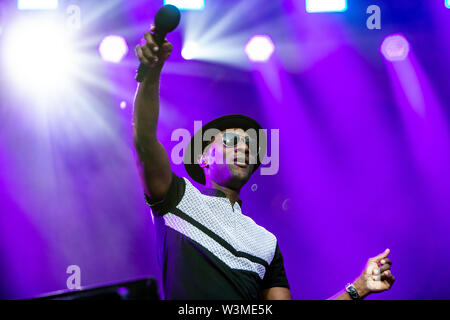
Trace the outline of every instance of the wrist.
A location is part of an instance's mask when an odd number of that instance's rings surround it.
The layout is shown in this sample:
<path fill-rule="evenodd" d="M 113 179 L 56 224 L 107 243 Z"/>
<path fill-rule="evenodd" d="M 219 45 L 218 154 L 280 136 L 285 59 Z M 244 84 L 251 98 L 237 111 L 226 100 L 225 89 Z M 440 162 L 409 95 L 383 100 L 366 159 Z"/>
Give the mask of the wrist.
<path fill-rule="evenodd" d="M 353 285 L 361 298 L 362 300 L 370 294 L 370 290 L 368 288 L 366 284 L 366 281 L 360 277 L 353 282 Z"/>
<path fill-rule="evenodd" d="M 144 82 L 151 84 L 159 83 L 163 64 L 150 68 Z"/>

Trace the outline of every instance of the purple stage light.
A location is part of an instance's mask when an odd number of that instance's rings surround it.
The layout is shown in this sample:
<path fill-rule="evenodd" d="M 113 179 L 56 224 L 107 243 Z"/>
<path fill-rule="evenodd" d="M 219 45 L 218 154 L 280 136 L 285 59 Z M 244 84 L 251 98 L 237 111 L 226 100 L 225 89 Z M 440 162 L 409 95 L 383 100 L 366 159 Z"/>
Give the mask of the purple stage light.
<path fill-rule="evenodd" d="M 385 58 L 389 61 L 400 61 L 404 60 L 408 56 L 409 50 L 409 44 L 407 40 L 403 35 L 399 34 L 394 34 L 396 35 L 391 35 L 385 38 L 381 46 L 381 51 Z"/>
<path fill-rule="evenodd" d="M 275 47 L 270 37 L 266 35 L 254 35 L 248 42 L 245 47 L 245 51 L 248 57 L 251 61 L 262 62 L 267 61 L 270 57 L 274 51 Z"/>
<path fill-rule="evenodd" d="M 99 48 L 99 52 L 103 60 L 110 62 L 117 63 L 121 62 L 122 60 L 128 52 L 128 46 L 125 39 L 123 37 L 115 35 L 111 35 L 104 38 L 100 44 Z"/>

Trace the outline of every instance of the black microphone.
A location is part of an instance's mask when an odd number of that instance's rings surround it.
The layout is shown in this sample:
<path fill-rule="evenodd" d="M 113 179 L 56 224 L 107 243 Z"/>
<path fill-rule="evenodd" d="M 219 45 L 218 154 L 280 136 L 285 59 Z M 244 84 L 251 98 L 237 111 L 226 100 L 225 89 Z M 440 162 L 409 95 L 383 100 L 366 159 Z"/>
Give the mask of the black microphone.
<path fill-rule="evenodd" d="M 180 12 L 178 8 L 172 5 L 164 5 L 156 13 L 154 22 L 155 26 L 153 38 L 160 49 L 163 43 L 165 38 L 167 34 L 175 29 L 178 25 L 181 17 Z M 141 63 L 137 71 L 136 78 L 137 82 L 141 82 L 144 80 L 150 69 L 149 67 Z"/>

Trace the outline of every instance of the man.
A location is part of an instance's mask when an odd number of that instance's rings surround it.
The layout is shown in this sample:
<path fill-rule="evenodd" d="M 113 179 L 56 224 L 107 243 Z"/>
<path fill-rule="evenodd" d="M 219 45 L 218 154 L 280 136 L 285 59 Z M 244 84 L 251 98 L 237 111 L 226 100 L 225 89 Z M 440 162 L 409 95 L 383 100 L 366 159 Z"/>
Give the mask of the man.
<path fill-rule="evenodd" d="M 160 48 L 155 44 L 152 33 L 148 32 L 144 35 L 145 41 L 135 49 L 140 61 L 151 68 L 148 76 L 138 87 L 135 99 L 133 119 L 134 140 L 137 156 L 137 163 L 145 193 L 147 203 L 151 206 L 156 229 L 158 258 L 162 268 L 165 299 L 292 299 L 280 249 L 275 236 L 242 213 L 239 191 L 259 166 L 265 148 L 252 148 L 256 140 L 248 133 L 262 128 L 254 119 L 240 115 L 224 116 L 207 123 L 192 139 L 185 155 L 185 167 L 191 178 L 206 187 L 201 191 L 194 187 L 188 179 L 177 177 L 171 170 L 167 152 L 157 139 L 157 124 L 159 109 L 159 84 L 160 74 L 165 61 L 170 55 L 173 46 L 166 40 Z M 370 259 L 361 276 L 332 298 L 346 300 L 364 298 L 367 294 L 389 290 L 395 279 L 390 270 L 391 262 L 387 257 L 389 253 L 388 249 L 379 255 Z M 217 130 L 210 140 L 203 141 L 202 133 L 210 129 Z M 260 146 L 264 144 L 265 136 L 255 143 Z M 199 140 L 202 146 L 196 151 L 195 145 Z"/>

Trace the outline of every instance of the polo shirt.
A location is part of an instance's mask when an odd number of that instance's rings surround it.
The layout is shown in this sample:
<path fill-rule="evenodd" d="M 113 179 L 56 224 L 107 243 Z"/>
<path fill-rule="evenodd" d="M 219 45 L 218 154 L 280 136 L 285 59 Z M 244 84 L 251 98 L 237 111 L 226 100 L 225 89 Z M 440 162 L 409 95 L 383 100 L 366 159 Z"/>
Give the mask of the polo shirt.
<path fill-rule="evenodd" d="M 258 225 L 249 217 L 242 213 L 242 201 L 237 201 L 233 206 L 224 193 L 215 189 L 197 189 L 188 179 L 179 177 L 172 172 L 172 182 L 164 199 L 154 203 L 145 195 L 147 203 L 151 208 L 156 234 L 157 259 L 162 271 L 163 288 L 165 299 L 216 299 L 253 300 L 260 299 L 261 290 L 273 287 L 289 287 L 283 263 L 283 258 L 275 236 L 264 228 Z"/>

